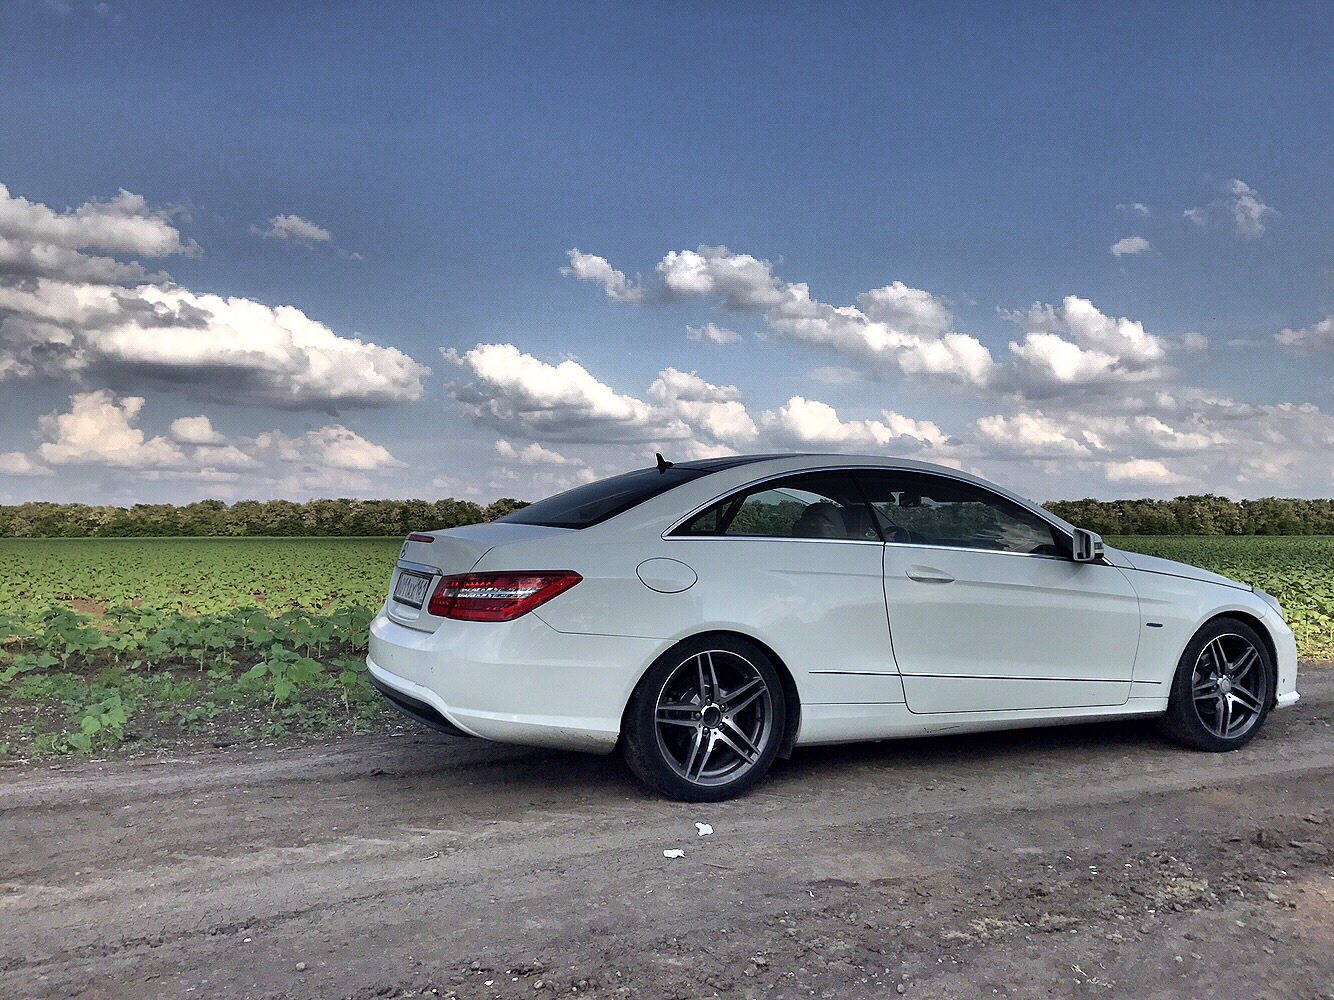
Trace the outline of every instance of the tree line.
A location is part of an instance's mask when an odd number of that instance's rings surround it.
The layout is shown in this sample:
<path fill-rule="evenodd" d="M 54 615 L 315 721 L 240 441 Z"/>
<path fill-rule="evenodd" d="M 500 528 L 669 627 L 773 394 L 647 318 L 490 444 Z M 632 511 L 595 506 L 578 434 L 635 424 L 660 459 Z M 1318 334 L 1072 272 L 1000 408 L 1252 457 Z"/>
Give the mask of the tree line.
<path fill-rule="evenodd" d="M 210 500 L 185 505 L 143 504 L 125 507 L 36 502 L 0 507 L 0 537 L 180 537 L 402 536 L 412 531 L 433 530 L 489 521 L 527 505 L 522 501 L 505 497 L 485 506 L 468 500 L 386 500 L 318 499 L 300 503 L 282 500 L 226 502 Z M 1237 501 L 1209 494 L 1164 499 L 1101 501 L 1090 499 L 1047 503 L 1046 508 L 1069 522 L 1105 535 L 1334 535 L 1334 500 L 1269 498 Z"/>
<path fill-rule="evenodd" d="M 0 537 L 173 537 L 196 536 L 238 537 L 359 536 L 404 536 L 410 532 L 440 529 L 490 521 L 527 505 L 521 501 L 506 497 L 487 505 L 452 498 L 434 501 L 408 500 L 317 499 L 302 503 L 280 500 L 227 503 L 211 499 L 180 506 L 165 504 L 138 504 L 128 507 L 36 502 L 0 507 Z"/>
<path fill-rule="evenodd" d="M 1334 499 L 1266 498 L 1236 501 L 1217 495 L 1205 494 L 1176 497 L 1170 500 L 1149 499 L 1106 501 L 1088 499 L 1047 503 L 1047 509 L 1073 524 L 1106 535 L 1334 535 Z"/>

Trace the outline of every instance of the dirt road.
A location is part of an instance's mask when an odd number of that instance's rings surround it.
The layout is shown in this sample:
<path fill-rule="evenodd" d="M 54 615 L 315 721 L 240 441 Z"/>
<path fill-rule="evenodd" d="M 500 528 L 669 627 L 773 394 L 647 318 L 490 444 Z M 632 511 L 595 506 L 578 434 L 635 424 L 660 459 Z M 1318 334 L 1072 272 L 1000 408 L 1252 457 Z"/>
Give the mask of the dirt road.
<path fill-rule="evenodd" d="M 558 995 L 657 997 L 1334 997 L 1334 668 L 1306 670 L 1299 707 L 1275 714 L 1259 740 L 1234 756 L 1199 755 L 1164 745 L 1143 725 L 1100 725 L 801 752 L 744 801 L 693 807 L 647 797 L 617 761 L 418 735 L 356 739 L 287 751 L 216 751 L 169 759 L 0 770 L 0 998 L 30 997 L 502 997 Z M 697 837 L 696 820 L 713 824 L 712 836 Z"/>

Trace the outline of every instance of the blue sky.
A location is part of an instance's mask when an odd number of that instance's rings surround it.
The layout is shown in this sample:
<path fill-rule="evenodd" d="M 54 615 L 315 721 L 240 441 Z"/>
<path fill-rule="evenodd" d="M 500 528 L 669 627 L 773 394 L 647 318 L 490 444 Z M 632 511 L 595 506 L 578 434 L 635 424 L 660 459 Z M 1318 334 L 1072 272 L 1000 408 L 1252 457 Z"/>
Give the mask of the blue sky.
<path fill-rule="evenodd" d="M 1334 494 L 1334 194 L 1334 15 L 1328 5 L 832 5 L 403 5 L 169 4 L 33 0 L 0 14 L 0 499 L 139 500 L 323 495 L 529 497 L 642 463 L 653 449 L 684 455 L 774 449 L 898 452 L 974 470 L 1038 496 Z M 272 309 L 285 305 L 322 330 L 315 344 Z M 89 259 L 141 268 L 88 282 Z M 734 344 L 690 339 L 710 322 L 739 336 Z M 176 318 L 144 325 L 145 303 Z"/>

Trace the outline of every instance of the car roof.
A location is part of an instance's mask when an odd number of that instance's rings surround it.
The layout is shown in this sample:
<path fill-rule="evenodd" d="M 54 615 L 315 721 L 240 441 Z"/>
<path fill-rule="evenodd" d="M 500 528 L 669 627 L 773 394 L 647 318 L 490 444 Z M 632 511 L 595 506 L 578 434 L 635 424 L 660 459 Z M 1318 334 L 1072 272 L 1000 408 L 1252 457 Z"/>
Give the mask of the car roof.
<path fill-rule="evenodd" d="M 882 455 L 804 452 L 731 456 L 675 463 L 676 467 L 696 469 L 709 476 L 746 466 L 749 475 L 761 480 L 771 471 L 775 473 L 797 473 L 804 470 L 846 466 L 859 468 L 876 467 L 925 472 L 972 483 L 1012 499 L 1062 527 L 1068 533 L 1075 529 L 1067 521 L 1041 507 L 1038 502 L 988 480 L 952 467 L 901 457 Z"/>
<path fill-rule="evenodd" d="M 958 470 L 944 466 L 893 456 L 806 452 L 793 452 L 730 456 L 672 463 L 673 467 L 699 470 L 707 473 L 720 472 L 738 467 L 763 463 L 789 463 L 795 459 L 806 459 L 811 467 L 836 466 L 882 466 L 887 468 L 910 469 L 960 476 Z M 976 479 L 965 474 L 963 478 Z"/>

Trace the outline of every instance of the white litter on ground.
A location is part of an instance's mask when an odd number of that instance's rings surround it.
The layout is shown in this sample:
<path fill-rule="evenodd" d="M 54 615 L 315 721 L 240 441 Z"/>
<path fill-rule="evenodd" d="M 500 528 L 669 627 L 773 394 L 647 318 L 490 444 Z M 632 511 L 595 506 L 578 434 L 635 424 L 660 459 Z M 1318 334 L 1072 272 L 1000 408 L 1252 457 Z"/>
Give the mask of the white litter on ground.
<path fill-rule="evenodd" d="M 670 859 L 677 858 L 683 858 L 685 854 L 684 850 L 680 849 L 663 850 L 663 856 Z"/>
<path fill-rule="evenodd" d="M 714 831 L 712 826 L 708 823 L 696 822 L 695 825 L 700 837 L 711 835 Z"/>

